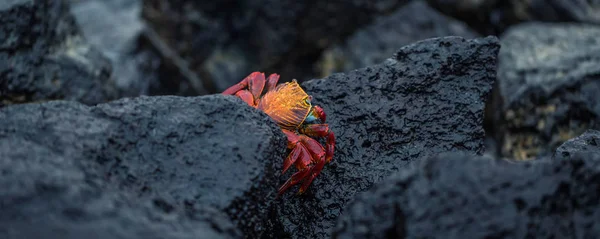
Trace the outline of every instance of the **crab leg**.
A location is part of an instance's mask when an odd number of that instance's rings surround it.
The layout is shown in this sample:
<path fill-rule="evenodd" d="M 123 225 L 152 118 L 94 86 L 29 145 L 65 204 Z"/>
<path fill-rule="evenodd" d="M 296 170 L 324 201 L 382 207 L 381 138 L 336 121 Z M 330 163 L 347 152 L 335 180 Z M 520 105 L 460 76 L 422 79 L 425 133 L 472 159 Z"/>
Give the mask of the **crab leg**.
<path fill-rule="evenodd" d="M 317 177 L 323 168 L 326 162 L 326 161 L 323 156 L 321 156 L 315 166 L 311 168 L 310 172 L 307 179 L 303 182 L 298 193 L 299 194 L 303 194 L 311 184 L 315 177 Z"/>
<path fill-rule="evenodd" d="M 307 167 L 299 171 L 292 175 L 292 177 L 287 180 L 279 189 L 278 192 L 278 196 L 283 194 L 288 188 L 298 183 L 299 182 L 308 175 L 311 171 L 311 169 Z"/>
<path fill-rule="evenodd" d="M 276 86 L 279 80 L 280 75 L 274 73 L 270 75 L 267 80 L 266 89 L 267 91 L 271 91 L 271 90 L 275 89 Z"/>
<path fill-rule="evenodd" d="M 332 132 L 327 124 L 310 124 L 301 128 L 300 131 L 303 134 L 314 137 L 326 137 L 326 153 L 325 162 L 328 163 L 331 161 L 334 152 L 335 144 L 335 136 L 333 132 Z"/>
<path fill-rule="evenodd" d="M 252 105 L 256 105 L 258 100 L 260 97 L 265 86 L 266 82 L 264 73 L 257 72 L 253 72 L 245 78 L 240 82 L 235 85 L 228 88 L 221 94 L 230 95 L 237 95 L 241 98 L 238 94 L 239 92 L 244 91 L 245 88 L 248 88 L 249 93 L 253 96 Z M 248 103 L 248 101 L 244 100 L 245 101 Z"/>

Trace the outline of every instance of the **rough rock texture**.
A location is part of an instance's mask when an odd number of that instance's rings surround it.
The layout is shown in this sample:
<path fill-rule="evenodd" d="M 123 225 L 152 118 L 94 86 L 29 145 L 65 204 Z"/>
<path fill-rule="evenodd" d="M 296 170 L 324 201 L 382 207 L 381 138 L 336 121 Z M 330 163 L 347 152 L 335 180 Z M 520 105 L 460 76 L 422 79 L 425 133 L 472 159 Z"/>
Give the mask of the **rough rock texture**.
<path fill-rule="evenodd" d="M 582 152 L 600 152 L 600 131 L 591 129 L 581 135 L 575 138 L 569 140 L 564 143 L 558 147 L 554 155 L 554 158 L 559 159 L 565 159 Z"/>
<path fill-rule="evenodd" d="M 321 106 L 326 110 L 328 123 L 337 136 L 335 156 L 303 196 L 297 197 L 292 193 L 285 194 L 273 213 L 272 229 L 276 238 L 326 238 L 345 205 L 358 192 L 365 191 L 372 185 L 418 158 L 446 151 L 464 150 L 482 154 L 484 133 L 481 126 L 485 99 L 495 78 L 496 58 L 499 48 L 499 41 L 494 37 L 466 40 L 459 37 L 445 37 L 420 42 L 401 48 L 393 57 L 378 65 L 303 83 L 303 87 L 313 96 L 313 103 Z M 299 190 L 294 186 L 291 191 Z"/>
<path fill-rule="evenodd" d="M 10 230 L 10 222 L 23 228 L 31 225 L 30 220 L 40 217 L 51 219 L 56 215 L 67 215 L 52 220 L 47 229 L 63 228 L 74 237 L 83 232 L 102 231 L 112 228 L 117 231 L 106 231 L 126 238 L 133 233 L 140 238 L 150 235 L 172 238 L 212 238 L 208 233 L 212 233 L 224 238 L 246 236 L 259 237 L 267 214 L 268 204 L 273 201 L 279 181 L 276 171 L 280 170 L 286 142 L 283 133 L 266 115 L 253 109 L 235 97 L 215 95 L 199 97 L 144 97 L 120 100 L 90 108 L 74 102 L 59 101 L 40 104 L 31 104 L 7 107 L 0 111 L 0 155 L 5 155 L 8 160 L 2 161 L 2 207 L 3 217 L 0 232 Z M 8 209 L 14 217 L 5 216 Z M 78 228 L 78 224 L 88 225 L 83 229 Z M 152 210 L 140 206 L 152 206 Z"/>
<path fill-rule="evenodd" d="M 502 36 L 502 48 L 499 54 L 498 81 L 498 96 L 497 109 L 499 113 L 495 115 L 495 125 L 499 126 L 495 137 L 501 144 L 501 154 L 510 158 L 527 159 L 549 155 L 563 142 L 582 133 L 587 129 L 599 127 L 600 103 L 598 96 L 600 89 L 600 32 L 600 26 L 577 24 L 528 23 L 515 27 Z"/>
<path fill-rule="evenodd" d="M 199 73 L 202 78 L 213 83 L 212 89 L 219 92 L 236 83 L 251 72 L 257 70 L 273 72 L 296 77 L 301 80 L 312 73 L 312 65 L 319 57 L 322 50 L 350 34 L 355 30 L 371 21 L 375 16 L 388 13 L 408 1 L 404 0 L 381 0 L 327 1 L 311 0 L 307 1 L 287 0 L 247 0 L 201 1 L 179 0 L 172 1 L 156 0 L 144 0 L 144 16 L 166 42 L 189 63 L 192 70 Z"/>
<path fill-rule="evenodd" d="M 333 238 L 574 238 L 598 238 L 600 234 L 600 226 L 596 223 L 600 218 L 600 152 L 596 149 L 593 153 L 577 154 L 565 160 L 530 161 L 518 163 L 457 153 L 440 155 L 421 162 L 415 167 L 397 174 L 364 193 L 351 203 L 339 219 Z"/>
<path fill-rule="evenodd" d="M 465 24 L 445 16 L 433 9 L 424 1 L 416 0 L 400 8 L 389 15 L 379 17 L 371 24 L 363 28 L 348 38 L 344 43 L 332 47 L 323 53 L 321 67 L 321 73 L 324 77 L 337 72 L 345 72 L 364 67 L 381 63 L 401 47 L 411 43 L 429 38 L 447 36 L 459 36 L 467 38 L 473 38 L 478 36 L 478 34 L 469 29 Z"/>
<path fill-rule="evenodd" d="M 473 27 L 486 34 L 500 34 L 513 25 L 528 21 L 561 22 L 576 22 L 600 24 L 600 1 L 592 0 L 466 0 L 428 0 L 429 3 L 444 13 L 466 22 Z"/>
<path fill-rule="evenodd" d="M 116 98 L 116 91 L 110 78 L 111 66 L 109 61 L 95 48 L 90 46 L 80 34 L 73 17 L 69 14 L 68 5 L 62 1 L 15 0 L 0 2 L 0 106 L 18 103 L 56 99 L 74 100 L 87 104 L 94 104 L 104 102 Z"/>
<path fill-rule="evenodd" d="M 77 159 L 69 158 L 57 150 L 26 138 L 12 135 L 0 138 L 0 185 L 2 189 L 0 196 L 2 214 L 0 214 L 0 237 L 7 239 L 89 238 L 93 239 L 112 238 L 126 239 L 133 238 L 240 238 L 239 234 L 226 217 L 213 210 L 210 217 L 191 219 L 178 212 L 163 212 L 160 206 L 148 200 L 141 201 L 136 197 L 123 193 L 107 190 L 108 185 L 99 174 L 86 173 L 77 163 Z M 224 232 L 218 229 L 230 230 Z M 218 225 L 217 229 L 212 227 Z"/>

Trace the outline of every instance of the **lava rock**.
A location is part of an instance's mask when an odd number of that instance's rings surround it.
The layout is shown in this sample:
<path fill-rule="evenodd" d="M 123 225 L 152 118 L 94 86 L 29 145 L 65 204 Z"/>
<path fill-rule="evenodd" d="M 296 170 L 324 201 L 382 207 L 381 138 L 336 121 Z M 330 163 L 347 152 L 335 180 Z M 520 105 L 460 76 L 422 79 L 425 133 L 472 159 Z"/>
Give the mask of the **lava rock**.
<path fill-rule="evenodd" d="M 389 15 L 379 17 L 371 24 L 363 28 L 351 36 L 342 44 L 332 47 L 324 52 L 321 61 L 322 75 L 327 76 L 336 72 L 344 72 L 381 63 L 401 47 L 411 43 L 429 38 L 447 36 L 460 36 L 466 38 L 473 38 L 478 37 L 478 34 L 471 30 L 463 23 L 445 16 L 430 7 L 425 1 L 417 0 L 410 3 L 400 8 Z"/>
<path fill-rule="evenodd" d="M 575 138 L 569 140 L 564 143 L 558 147 L 554 155 L 554 158 L 559 159 L 566 159 L 578 153 L 585 152 L 600 152 L 600 131 L 590 129 L 581 135 Z"/>
<path fill-rule="evenodd" d="M 600 24 L 600 2 L 596 1 L 568 0 L 510 0 L 506 1 L 490 0 L 471 0 L 467 1 L 451 0 L 427 0 L 430 4 L 446 14 L 457 18 L 466 22 L 481 32 L 488 34 L 500 34 L 510 27 L 519 23 L 532 21 L 555 22 L 576 22 Z"/>
<path fill-rule="evenodd" d="M 501 37 L 502 47 L 499 54 L 498 79 L 498 94 L 495 123 L 498 128 L 495 138 L 500 142 L 500 151 L 503 156 L 518 159 L 529 159 L 551 155 L 557 147 L 565 141 L 578 135 L 589 129 L 599 129 L 600 103 L 597 96 L 600 90 L 600 26 L 576 24 L 528 23 L 513 28 Z"/>
<path fill-rule="evenodd" d="M 108 220 L 110 225 L 131 225 L 125 219 L 134 218 L 145 226 L 149 220 L 158 222 L 157 230 L 166 230 L 161 234 L 142 227 L 126 228 L 145 236 L 152 235 L 165 238 L 210 238 L 214 235 L 225 238 L 255 237 L 260 236 L 269 205 L 275 198 L 279 181 L 277 172 L 281 169 L 281 159 L 285 156 L 286 140 L 282 132 L 267 115 L 250 107 L 234 96 L 212 95 L 199 97 L 178 97 L 174 96 L 129 98 L 89 107 L 74 102 L 56 101 L 40 104 L 30 104 L 7 107 L 0 111 L 0 139 L 9 142 L 19 142 L 1 148 L 0 154 L 8 154 L 2 173 L 10 173 L 13 165 L 23 161 L 23 170 L 41 171 L 38 180 L 49 175 L 58 175 L 61 185 L 50 185 L 50 192 L 38 191 L 32 186 L 25 191 L 18 186 L 27 173 L 23 172 L 13 177 L 3 177 L 3 185 L 14 184 L 4 198 L 19 201 L 21 194 L 29 193 L 38 200 L 29 204 L 7 204 L 16 215 L 23 215 L 27 218 L 46 217 L 62 213 L 61 207 L 67 208 L 72 201 L 85 208 L 103 207 L 90 218 L 79 216 L 79 211 L 73 212 L 80 222 L 89 223 L 88 230 L 105 230 L 106 224 L 93 225 L 94 220 L 112 216 L 105 210 L 121 210 L 110 206 L 113 199 L 96 198 L 92 195 L 128 194 L 128 198 L 114 203 L 125 204 L 122 218 Z M 136 215 L 126 210 L 139 202 L 156 210 L 160 217 L 144 214 Z M 58 220 L 55 225 L 80 236 L 77 227 L 70 227 L 70 222 Z M 64 190 L 95 186 L 94 191 L 81 196 Z M 26 152 L 32 145 L 41 148 L 20 156 L 30 161 L 19 160 L 15 152 Z M 47 208 L 42 212 L 29 216 L 29 210 L 36 207 Z M 57 197 L 56 208 L 53 201 L 40 199 L 51 196 Z M 76 177 L 79 181 L 70 186 L 68 177 Z M 34 226 L 24 220 L 19 228 Z M 172 223 L 175 228 L 164 228 Z M 35 167 L 27 167 L 28 161 Z"/>
<path fill-rule="evenodd" d="M 256 70 L 274 72 L 284 75 L 292 75 L 302 81 L 313 72 L 313 64 L 319 57 L 323 49 L 343 39 L 360 27 L 369 23 L 376 16 L 388 13 L 409 1 L 406 0 L 361 0 L 333 2 L 329 1 L 263 0 L 200 1 L 180 0 L 170 1 L 158 0 L 144 0 L 143 16 L 170 47 L 189 63 L 190 68 L 213 85 L 206 85 L 214 92 L 219 92 L 236 83 L 251 72 Z"/>
<path fill-rule="evenodd" d="M 240 238 L 239 234 L 228 234 L 213 228 L 213 224 L 225 228 L 234 228 L 225 216 L 213 212 L 210 218 L 200 218 L 192 220 L 181 213 L 165 213 L 148 200 L 141 201 L 134 196 L 110 190 L 100 175 L 88 174 L 77 165 L 77 159 L 66 157 L 54 149 L 23 137 L 9 136 L 0 138 L 0 186 L 4 189 L 0 193 L 1 210 L 0 221 L 0 238 L 12 239 L 89 238 L 95 239 L 111 238 Z"/>
<path fill-rule="evenodd" d="M 280 204 L 276 204 L 275 218 L 271 223 L 274 238 L 326 238 L 346 204 L 358 192 L 366 191 L 374 184 L 422 157 L 448 151 L 464 150 L 480 154 L 484 151 L 484 132 L 482 127 L 484 103 L 495 79 L 496 59 L 500 45 L 496 37 L 491 37 L 468 40 L 460 37 L 445 37 L 421 41 L 401 48 L 394 56 L 381 64 L 306 82 L 301 85 L 313 96 L 313 104 L 322 106 L 327 114 L 327 122 L 336 136 L 336 147 L 333 159 L 313 182 L 303 196 L 295 196 L 292 192 L 284 195 Z M 289 191 L 297 190 L 296 186 Z"/>
<path fill-rule="evenodd" d="M 403 171 L 380 183 L 372 189 L 358 196 L 356 200 L 350 203 L 338 223 L 332 238 L 547 238 L 570 238 L 574 235 L 583 238 L 597 238 L 600 234 L 600 227 L 595 223 L 600 217 L 600 179 L 600 151 L 596 150 L 595 153 L 577 154 L 567 160 L 528 161 L 517 163 L 497 159 L 481 157 L 463 153 L 442 154 L 423 161 L 409 170 Z"/>
<path fill-rule="evenodd" d="M 97 49 L 93 47 L 82 37 L 66 2 L 62 1 L 16 0 L 0 2 L 0 107 L 11 104 L 59 99 L 79 101 L 85 104 L 95 104 L 108 101 L 117 97 L 116 90 L 110 76 L 111 64 Z"/>

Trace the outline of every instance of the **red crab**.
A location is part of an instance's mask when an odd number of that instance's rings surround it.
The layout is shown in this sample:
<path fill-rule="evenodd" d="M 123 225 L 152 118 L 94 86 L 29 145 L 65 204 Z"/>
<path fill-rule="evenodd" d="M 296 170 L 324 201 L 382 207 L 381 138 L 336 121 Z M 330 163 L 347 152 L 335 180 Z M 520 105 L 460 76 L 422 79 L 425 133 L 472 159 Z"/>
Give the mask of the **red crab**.
<path fill-rule="evenodd" d="M 239 83 L 225 90 L 222 94 L 229 95 L 235 95 L 251 106 L 264 112 L 276 122 L 288 138 L 288 149 L 292 150 L 284 161 L 282 175 L 286 172 L 291 165 L 295 165 L 299 171 L 293 174 L 278 190 L 278 195 L 280 195 L 291 186 L 303 181 L 298 194 L 304 193 L 314 179 L 321 171 L 326 163 L 330 162 L 333 156 L 335 144 L 335 135 L 325 123 L 326 115 L 322 108 L 311 104 L 312 97 L 305 92 L 295 80 L 278 85 L 279 74 L 271 74 L 266 80 L 263 72 L 253 72 Z M 313 137 L 326 137 L 326 144 L 325 148 Z M 265 85 L 266 91 L 263 95 Z"/>

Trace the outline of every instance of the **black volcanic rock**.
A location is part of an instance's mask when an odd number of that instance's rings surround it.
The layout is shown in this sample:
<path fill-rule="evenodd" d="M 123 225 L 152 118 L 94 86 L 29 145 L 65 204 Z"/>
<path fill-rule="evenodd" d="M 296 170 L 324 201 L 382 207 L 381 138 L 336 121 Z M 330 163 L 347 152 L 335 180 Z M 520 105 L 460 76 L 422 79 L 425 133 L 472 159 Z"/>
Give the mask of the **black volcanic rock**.
<path fill-rule="evenodd" d="M 360 29 L 342 43 L 328 49 L 323 53 L 321 67 L 321 74 L 327 76 L 336 72 L 345 72 L 364 67 L 381 63 L 391 55 L 393 55 L 400 47 L 417 41 L 435 37 L 452 36 L 460 36 L 466 38 L 473 38 L 478 37 L 477 33 L 470 29 L 463 23 L 443 15 L 433 9 L 424 0 L 415 0 L 398 9 L 392 13 L 388 15 L 377 17 L 372 24 Z"/>
<path fill-rule="evenodd" d="M 528 159 L 549 156 L 562 142 L 581 134 L 586 130 L 600 128 L 600 102 L 598 96 L 600 89 L 600 32 L 600 26 L 575 24 L 528 23 L 513 28 L 501 37 L 502 47 L 499 54 L 498 79 L 498 98 L 496 104 L 495 124 L 498 128 L 495 137 L 501 144 L 500 152 L 504 156 L 517 159 Z"/>
<path fill-rule="evenodd" d="M 596 151 L 573 155 L 565 160 L 544 160 L 515 163 L 504 160 L 485 158 L 462 153 L 455 153 L 433 157 L 423 161 L 409 170 L 401 172 L 382 182 L 372 189 L 362 194 L 350 203 L 338 222 L 333 238 L 514 238 L 571 238 L 575 235 L 582 238 L 599 238 L 600 228 L 597 223 L 600 216 L 600 151 Z"/>
<path fill-rule="evenodd" d="M 249 107 L 239 99 L 229 96 L 214 95 L 199 97 L 144 97 L 120 100 L 92 107 L 73 102 L 57 101 L 40 104 L 15 105 L 0 110 L 0 153 L 3 157 L 0 184 L 4 189 L 1 196 L 2 226 L 0 232 L 16 233 L 26 229 L 33 233 L 38 229 L 50 238 L 59 237 L 50 230 L 60 228 L 74 238 L 84 233 L 101 232 L 100 237 L 123 238 L 210 238 L 239 238 L 241 233 L 248 237 L 258 237 L 261 233 L 268 207 L 275 197 L 286 141 L 282 132 L 266 115 Z M 31 223 L 39 217 L 40 224 Z M 13 232 L 10 225 L 18 226 Z"/>
<path fill-rule="evenodd" d="M 326 166 L 304 195 L 298 197 L 291 193 L 286 194 L 273 213 L 275 218 L 270 226 L 273 232 L 272 238 L 326 238 L 335 224 L 336 219 L 356 193 L 368 190 L 371 186 L 418 159 L 442 152 L 464 150 L 479 154 L 484 152 L 484 132 L 482 126 L 484 103 L 495 79 L 496 57 L 500 46 L 497 38 L 491 37 L 468 40 L 458 37 L 446 37 L 422 41 L 401 48 L 394 56 L 381 64 L 306 82 L 302 84 L 313 97 L 313 103 L 322 106 L 327 114 L 327 122 L 335 133 L 337 140 L 335 154 L 331 163 Z M 299 190 L 294 186 L 290 191 Z"/>
<path fill-rule="evenodd" d="M 104 102 L 113 99 L 117 96 L 115 87 L 110 77 L 111 67 L 110 62 L 97 49 L 93 47 L 82 37 L 65 1 L 17 0 L 13 1 L 1 1 L 0 6 L 0 106 L 18 103 L 59 99 L 78 101 L 87 104 L 94 104 Z"/>
<path fill-rule="evenodd" d="M 201 75 L 203 79 L 213 82 L 213 91 L 219 92 L 234 84 L 253 71 L 267 71 L 295 77 L 302 81 L 312 72 L 313 63 L 318 59 L 322 50 L 343 39 L 357 29 L 367 24 L 379 15 L 387 14 L 408 1 L 404 0 L 355 0 L 351 1 L 243 0 L 205 1 L 175 0 L 167 1 L 161 0 L 144 0 L 144 17 L 171 48 L 189 63 L 191 69 Z"/>
<path fill-rule="evenodd" d="M 571 139 L 567 141 L 557 148 L 553 158 L 560 159 L 564 159 L 569 158 L 579 153 L 584 152 L 600 152 L 600 131 L 591 129 L 581 135 L 575 138 Z"/>

